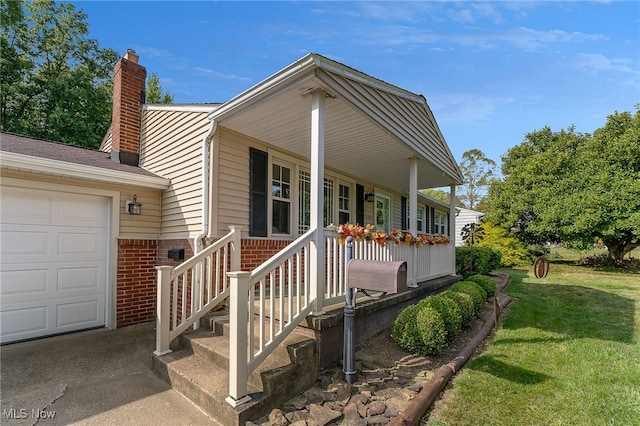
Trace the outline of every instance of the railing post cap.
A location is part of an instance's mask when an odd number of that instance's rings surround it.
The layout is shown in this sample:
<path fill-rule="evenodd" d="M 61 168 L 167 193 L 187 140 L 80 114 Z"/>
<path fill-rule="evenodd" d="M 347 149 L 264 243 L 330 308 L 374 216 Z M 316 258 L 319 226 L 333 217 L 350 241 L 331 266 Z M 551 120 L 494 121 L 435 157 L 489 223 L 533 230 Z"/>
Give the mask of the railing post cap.
<path fill-rule="evenodd" d="M 245 278 L 250 276 L 251 274 L 251 272 L 247 271 L 229 271 L 228 273 L 227 271 L 227 276 L 233 278 Z"/>
<path fill-rule="evenodd" d="M 155 266 L 156 270 L 161 271 L 165 271 L 173 269 L 173 266 L 163 265 L 159 266 Z"/>

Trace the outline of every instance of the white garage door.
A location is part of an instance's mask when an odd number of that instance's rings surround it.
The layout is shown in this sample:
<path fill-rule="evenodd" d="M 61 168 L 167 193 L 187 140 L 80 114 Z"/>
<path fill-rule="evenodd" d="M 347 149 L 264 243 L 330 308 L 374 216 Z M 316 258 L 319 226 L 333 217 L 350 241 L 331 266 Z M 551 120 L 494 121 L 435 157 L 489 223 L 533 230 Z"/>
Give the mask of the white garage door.
<path fill-rule="evenodd" d="M 1 259 L 0 264 L 0 340 L 4 343 L 97 327 L 105 325 L 108 239 L 108 199 L 104 197 L 18 188 L 3 187 L 0 208 Z"/>

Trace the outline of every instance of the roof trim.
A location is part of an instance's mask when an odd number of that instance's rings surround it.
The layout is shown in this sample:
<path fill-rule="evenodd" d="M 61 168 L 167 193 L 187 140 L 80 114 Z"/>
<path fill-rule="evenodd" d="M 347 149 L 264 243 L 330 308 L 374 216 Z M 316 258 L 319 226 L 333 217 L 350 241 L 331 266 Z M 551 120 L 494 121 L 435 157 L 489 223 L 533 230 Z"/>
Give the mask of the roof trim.
<path fill-rule="evenodd" d="M 221 104 L 218 103 L 214 104 L 143 104 L 143 110 L 156 111 L 164 111 L 187 112 L 195 112 L 202 113 L 204 112 L 209 113 L 217 109 Z"/>
<path fill-rule="evenodd" d="M 226 116 L 233 115 L 237 109 L 248 103 L 254 102 L 267 96 L 271 91 L 275 90 L 292 79 L 297 80 L 297 78 L 315 67 L 315 62 L 312 56 L 309 54 L 257 84 L 224 103 L 218 108 L 210 113 L 209 119 L 222 120 Z"/>
<path fill-rule="evenodd" d="M 128 185 L 144 187 L 154 189 L 167 189 L 170 183 L 169 179 L 153 176 L 147 176 L 115 170 L 110 170 L 102 168 L 55 160 L 3 151 L 0 157 L 0 165 L 2 169 L 10 169 L 42 174 L 59 176 L 91 181 L 114 184 L 114 180 L 118 185 Z"/>
<path fill-rule="evenodd" d="M 431 203 L 439 205 L 444 208 L 449 209 L 450 207 L 448 203 L 442 201 L 424 194 L 418 190 L 418 197 L 423 199 L 425 201 L 431 202 Z"/>
<path fill-rule="evenodd" d="M 333 95 L 338 94 L 354 106 L 359 109 L 415 152 L 424 160 L 445 173 L 457 185 L 463 184 L 462 174 L 439 128 L 425 97 L 388 83 L 318 54 L 310 53 L 300 59 L 265 79 L 221 105 L 209 114 L 208 118 L 224 126 L 224 121 L 250 108 L 256 103 L 282 92 L 302 82 L 313 80 L 315 85 L 324 89 Z M 367 105 L 368 101 L 375 98 L 395 107 L 388 111 L 384 105 Z M 429 139 L 434 147 L 430 150 L 427 142 L 420 144 Z M 397 119 L 405 120 L 408 115 L 409 120 L 404 123 Z M 437 155 L 440 150 L 443 155 Z"/>

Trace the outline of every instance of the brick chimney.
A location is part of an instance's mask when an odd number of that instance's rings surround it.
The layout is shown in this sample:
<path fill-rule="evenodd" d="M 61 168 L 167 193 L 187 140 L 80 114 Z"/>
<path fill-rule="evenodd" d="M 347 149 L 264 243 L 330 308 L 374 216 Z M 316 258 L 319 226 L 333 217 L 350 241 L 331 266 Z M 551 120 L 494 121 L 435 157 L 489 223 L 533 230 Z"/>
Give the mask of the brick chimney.
<path fill-rule="evenodd" d="M 138 64 L 138 57 L 133 49 L 128 49 L 124 57 L 115 65 L 114 72 L 112 126 L 112 142 L 111 159 L 119 163 L 137 166 L 139 161 L 141 132 L 142 110 L 145 98 L 146 69 Z"/>

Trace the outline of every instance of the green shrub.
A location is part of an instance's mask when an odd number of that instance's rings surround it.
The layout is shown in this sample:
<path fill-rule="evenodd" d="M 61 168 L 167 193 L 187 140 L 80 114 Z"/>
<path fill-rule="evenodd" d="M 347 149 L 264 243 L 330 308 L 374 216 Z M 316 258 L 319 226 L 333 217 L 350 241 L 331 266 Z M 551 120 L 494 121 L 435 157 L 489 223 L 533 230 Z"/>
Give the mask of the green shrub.
<path fill-rule="evenodd" d="M 487 294 L 487 297 L 491 297 L 495 295 L 497 287 L 496 286 L 495 281 L 491 278 L 487 276 L 483 275 L 473 275 L 465 279 L 468 281 L 472 281 L 480 285 L 484 289 Z"/>
<path fill-rule="evenodd" d="M 461 330 L 462 320 L 462 315 L 460 309 L 455 301 L 447 297 L 442 292 L 436 295 L 427 297 L 418 304 L 421 308 L 424 306 L 431 306 L 440 314 L 444 324 L 447 339 L 450 340 Z"/>
<path fill-rule="evenodd" d="M 441 294 L 455 302 L 459 308 L 461 315 L 461 328 L 465 328 L 470 325 L 475 316 L 475 310 L 474 303 L 472 298 L 469 294 L 457 291 L 452 291 L 448 290 L 439 294 Z"/>
<path fill-rule="evenodd" d="M 488 269 L 487 274 L 492 272 L 501 267 L 502 263 L 502 253 L 501 249 L 491 248 L 491 253 L 490 251 L 489 257 L 487 269 Z"/>
<path fill-rule="evenodd" d="M 421 337 L 417 328 L 417 315 L 420 308 L 416 305 L 411 305 L 401 311 L 394 323 L 392 331 L 392 337 L 400 347 L 410 351 L 418 351 L 421 345 Z"/>
<path fill-rule="evenodd" d="M 471 246 L 456 247 L 456 273 L 463 276 L 465 278 L 472 275 L 479 274 L 483 275 L 488 274 L 496 269 L 500 266 L 500 262 L 501 256 L 500 252 L 489 247 L 481 247 L 477 245 Z"/>
<path fill-rule="evenodd" d="M 483 227 L 485 234 L 483 238 L 478 244 L 479 247 L 486 247 L 494 249 L 500 253 L 500 259 L 497 259 L 498 265 L 490 269 L 491 272 L 499 267 L 509 267 L 530 265 L 535 258 L 531 254 L 527 248 L 518 240 L 511 235 L 509 231 L 499 227 L 484 223 Z M 495 259 L 490 263 L 494 264 Z"/>
<path fill-rule="evenodd" d="M 416 319 L 417 323 L 417 327 L 420 337 L 420 346 L 418 349 L 419 352 L 426 355 L 434 355 L 441 351 L 447 345 L 447 339 L 444 322 L 441 315 L 434 307 L 427 305 L 422 305 L 419 309 Z"/>
<path fill-rule="evenodd" d="M 478 284 L 472 281 L 460 281 L 452 286 L 449 291 L 456 291 L 465 293 L 469 295 L 473 299 L 474 309 L 474 314 L 478 314 L 484 306 L 487 298 L 487 295 L 484 289 Z"/>

